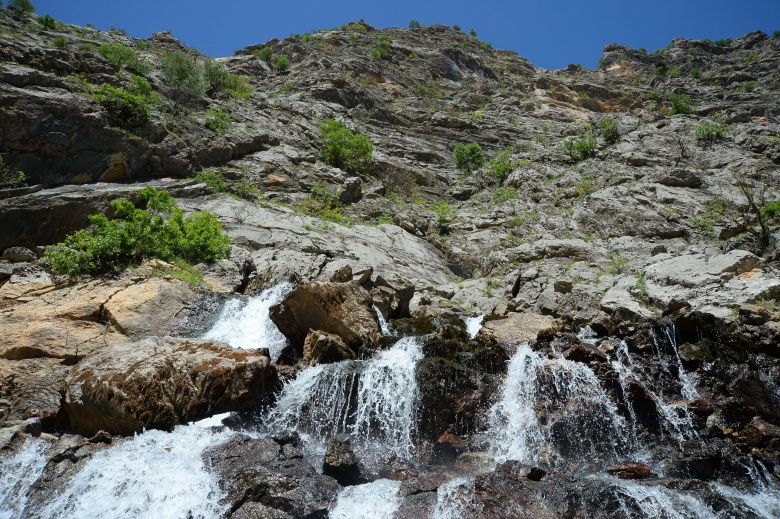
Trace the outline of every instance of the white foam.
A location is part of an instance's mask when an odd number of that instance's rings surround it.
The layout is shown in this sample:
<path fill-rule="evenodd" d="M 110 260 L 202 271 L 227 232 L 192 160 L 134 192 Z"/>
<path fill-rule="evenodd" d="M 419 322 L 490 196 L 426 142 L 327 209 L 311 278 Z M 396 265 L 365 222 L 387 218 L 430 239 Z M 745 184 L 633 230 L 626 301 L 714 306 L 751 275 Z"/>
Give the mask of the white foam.
<path fill-rule="evenodd" d="M 332 519 L 392 519 L 401 502 L 399 494 L 400 482 L 386 479 L 381 479 L 365 484 L 345 487 L 340 493 L 335 505 L 328 515 Z"/>
<path fill-rule="evenodd" d="M 482 328 L 485 315 L 480 315 L 478 316 L 474 316 L 463 319 L 466 326 L 466 330 L 469 336 L 473 340 Z"/>
<path fill-rule="evenodd" d="M 49 444 L 43 440 L 35 439 L 28 439 L 15 453 L 0 460 L 0 519 L 15 519 L 25 517 L 25 508 L 27 504 L 29 491 L 31 487 L 43 472 L 46 462 L 44 453 Z"/>

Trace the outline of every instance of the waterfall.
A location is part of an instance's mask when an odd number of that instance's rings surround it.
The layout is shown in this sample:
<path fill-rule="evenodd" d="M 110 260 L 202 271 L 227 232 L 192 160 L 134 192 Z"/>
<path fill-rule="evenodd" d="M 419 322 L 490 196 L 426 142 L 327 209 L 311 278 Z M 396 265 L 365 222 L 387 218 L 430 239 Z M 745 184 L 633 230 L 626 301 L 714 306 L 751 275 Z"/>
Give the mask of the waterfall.
<path fill-rule="evenodd" d="M 481 329 L 483 325 L 484 315 L 480 315 L 464 318 L 463 320 L 466 326 L 466 330 L 470 339 L 474 339 Z"/>
<path fill-rule="evenodd" d="M 235 298 L 227 301 L 213 326 L 204 334 L 203 338 L 221 341 L 237 348 L 246 349 L 268 348 L 271 359 L 275 360 L 286 345 L 286 340 L 271 320 L 269 316 L 269 310 L 271 306 L 279 303 L 294 287 L 289 283 L 282 283 L 271 288 L 264 290 L 256 296 Z"/>
<path fill-rule="evenodd" d="M 48 519 L 84 519 L 122 517 L 189 517 L 195 519 L 208 519 L 220 517 L 224 511 L 219 501 L 222 496 L 216 476 L 208 471 L 201 457 L 204 450 L 224 442 L 232 435 L 229 431 L 206 427 L 208 423 L 177 426 L 172 432 L 151 430 L 122 441 L 94 454 L 67 483 L 64 488 L 33 516 Z"/>
<path fill-rule="evenodd" d="M 681 394 L 687 400 L 692 400 L 698 398 L 699 395 L 695 383 L 690 374 L 686 372 L 682 365 L 676 338 L 676 328 L 674 324 L 672 324 L 663 328 L 664 333 L 674 353 L 679 379 L 682 385 Z M 653 334 L 654 340 L 655 338 L 655 334 Z"/>
<path fill-rule="evenodd" d="M 459 477 L 449 481 L 439 486 L 437 490 L 437 500 L 432 519 L 461 519 L 468 511 L 481 511 L 475 505 L 472 500 L 471 495 L 474 489 L 474 478 Z"/>
<path fill-rule="evenodd" d="M 693 517 L 700 519 L 713 519 L 717 517 L 713 510 L 700 499 L 690 494 L 658 485 L 650 485 L 628 480 L 610 479 L 603 482 L 613 486 L 622 512 L 621 517 L 639 517 L 673 519 L 689 519 Z M 600 502 L 591 503 L 594 509 L 599 509 Z"/>
<path fill-rule="evenodd" d="M 382 313 L 376 305 L 372 305 L 377 318 L 380 328 L 381 334 L 384 336 L 391 336 L 393 332 L 388 322 Z"/>
<path fill-rule="evenodd" d="M 14 519 L 25 517 L 25 508 L 27 504 L 29 491 L 34 482 L 42 475 L 46 462 L 44 453 L 49 444 L 43 440 L 35 439 L 28 439 L 16 452 L 0 460 L 0 519 Z"/>
<path fill-rule="evenodd" d="M 417 362 L 423 357 L 418 337 L 409 337 L 398 340 L 390 349 L 379 352 L 373 359 L 350 361 L 315 366 L 304 370 L 292 381 L 284 387 L 275 407 L 265 420 L 264 427 L 271 432 L 293 429 L 298 431 L 314 451 L 323 451 L 325 441 L 341 432 L 348 432 L 356 438 L 356 446 L 366 447 L 377 441 L 400 456 L 409 457 L 414 449 L 414 416 L 418 395 L 415 372 Z"/>
<path fill-rule="evenodd" d="M 381 479 L 370 483 L 345 487 L 338 496 L 336 504 L 327 516 L 332 519 L 392 519 L 401 503 L 401 499 L 399 495 L 400 481 Z"/>
<path fill-rule="evenodd" d="M 500 400 L 490 409 L 489 420 L 493 454 L 498 461 L 517 460 L 529 463 L 554 463 L 563 459 L 588 460 L 599 454 L 613 456 L 626 450 L 631 440 L 627 425 L 614 404 L 600 385 L 599 379 L 587 365 L 566 360 L 561 357 L 547 358 L 523 344 L 512 357 L 500 393 Z"/>

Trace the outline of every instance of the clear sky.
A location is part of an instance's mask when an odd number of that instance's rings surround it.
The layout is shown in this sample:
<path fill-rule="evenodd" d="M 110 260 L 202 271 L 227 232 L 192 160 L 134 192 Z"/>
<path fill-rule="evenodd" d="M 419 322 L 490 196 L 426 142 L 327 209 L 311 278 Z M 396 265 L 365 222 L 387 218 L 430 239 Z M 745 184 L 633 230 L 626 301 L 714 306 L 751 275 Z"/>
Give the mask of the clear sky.
<path fill-rule="evenodd" d="M 145 38 L 157 31 L 168 30 L 187 44 L 215 57 L 228 55 L 245 46 L 294 33 L 302 34 L 320 28 L 334 27 L 361 18 L 376 27 L 407 26 L 411 18 L 425 24 L 459 24 L 465 31 L 473 27 L 481 38 L 498 48 L 515 50 L 538 67 L 559 68 L 575 62 L 592 68 L 596 65 L 605 44 L 615 42 L 651 50 L 667 45 L 673 37 L 712 38 L 736 37 L 756 29 L 769 33 L 780 29 L 780 0 L 469 0 L 387 0 L 275 0 L 33 0 L 39 14 L 49 14 L 62 21 L 82 25 L 90 22 L 102 30 L 113 26 L 124 29 L 132 36 Z"/>

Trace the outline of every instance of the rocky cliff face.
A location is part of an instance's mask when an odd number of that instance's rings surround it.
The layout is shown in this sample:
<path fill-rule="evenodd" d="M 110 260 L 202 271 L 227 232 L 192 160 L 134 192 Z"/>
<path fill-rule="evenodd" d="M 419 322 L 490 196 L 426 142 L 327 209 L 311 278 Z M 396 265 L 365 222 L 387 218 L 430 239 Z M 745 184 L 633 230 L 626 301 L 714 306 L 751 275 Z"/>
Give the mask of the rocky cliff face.
<path fill-rule="evenodd" d="M 5 168 L 26 173 L 26 182 L 0 189 L 0 325 L 0 439 L 13 447 L 28 433 L 130 434 L 145 428 L 168 429 L 221 411 L 245 411 L 274 403 L 282 378 L 317 360 L 355 366 L 383 348 L 376 336 L 375 308 L 402 335 L 426 335 L 415 374 L 422 405 L 418 418 L 420 459 L 475 476 L 469 483 L 446 491 L 471 493 L 463 514 L 509 517 L 599 513 L 599 494 L 615 514 L 620 500 L 597 479 L 555 487 L 580 470 L 550 458 L 534 458 L 552 472 L 547 479 L 510 459 L 493 471 L 481 469 L 485 416 L 507 390 L 500 388 L 518 344 L 532 341 L 540 370 L 561 368 L 566 378 L 588 370 L 639 438 L 663 458 L 664 493 L 680 486 L 734 514 L 700 481 L 748 481 L 736 466 L 762 466 L 773 485 L 778 477 L 780 338 L 780 227 L 761 208 L 780 196 L 780 39 L 757 32 L 732 41 L 677 40 L 655 53 L 609 44 L 596 71 L 573 65 L 558 71 L 537 70 L 525 59 L 445 26 L 376 30 L 362 22 L 253 46 L 217 61 L 244 80 L 252 92 L 238 97 L 211 89 L 201 101 L 183 104 L 160 72 L 166 51 L 183 51 L 204 58 L 165 32 L 137 41 L 121 33 L 62 25 L 49 28 L 0 8 L 0 153 Z M 229 260 L 197 267 L 204 276 L 195 287 L 175 279 L 173 266 L 153 262 L 111 279 L 62 280 L 45 272 L 35 253 L 88 223 L 87 216 L 147 185 L 166 188 L 187 212 L 206 209 L 216 214 L 233 241 Z M 273 437 L 274 460 L 259 460 L 263 474 L 227 487 L 227 513 L 326 513 L 340 486 L 299 460 L 299 438 Z M 181 338 L 198 334 L 234 290 L 250 296 L 289 281 L 304 284 L 271 312 L 290 343 L 278 370 L 267 351 L 246 353 L 216 341 Z M 373 143 L 371 168 L 355 175 L 320 161 L 319 123 L 335 117 Z M 380 476 L 402 480 L 399 515 L 432 513 L 444 488 L 440 469 L 409 467 L 396 458 Z M 130 89 L 139 70 L 156 94 L 148 121 L 130 130 L 95 98 L 94 84 Z M 567 393 L 536 407 L 560 452 L 579 452 L 567 429 L 586 426 L 565 416 Z M 452 156 L 456 144 L 478 142 L 487 160 L 469 173 L 459 170 Z M 131 48 L 143 65 L 135 70 L 108 60 L 101 46 L 118 44 Z M 229 465 L 231 443 L 206 455 L 222 474 L 251 471 Z M 482 315 L 488 320 L 481 334 L 469 338 L 457 319 Z M 43 478 L 58 489 L 69 472 L 50 459 Z M 281 491 L 271 483 L 287 456 L 296 459 Z M 232 442 L 259 459 L 267 445 L 243 437 Z M 664 394 L 686 401 L 686 416 L 673 418 Z M 64 435 L 57 441 L 72 452 L 99 450 Z M 317 504 L 308 503 L 295 492 L 316 486 Z M 310 209 L 325 194 L 335 214 Z M 222 129 L 209 122 L 216 109 L 230 120 Z M 679 449 L 668 455 L 663 437 L 680 440 Z M 323 307 L 347 309 L 336 319 Z M 362 482 L 381 474 L 368 466 Z M 643 465 L 624 474 L 650 474 Z M 698 383 L 688 392 L 686 372 Z M 289 69 L 273 59 L 288 56 Z M 224 183 L 201 183 L 211 175 Z M 85 463 L 73 453 L 67 463 Z"/>

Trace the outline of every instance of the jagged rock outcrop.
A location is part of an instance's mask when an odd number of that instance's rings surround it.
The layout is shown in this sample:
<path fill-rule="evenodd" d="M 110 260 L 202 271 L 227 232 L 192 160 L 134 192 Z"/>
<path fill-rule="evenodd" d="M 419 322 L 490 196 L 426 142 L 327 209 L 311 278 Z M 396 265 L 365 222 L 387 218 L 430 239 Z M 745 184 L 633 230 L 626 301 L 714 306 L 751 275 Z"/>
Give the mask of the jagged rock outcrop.
<path fill-rule="evenodd" d="M 149 338 L 136 342 L 118 343 L 102 349 L 79 362 L 66 377 L 62 409 L 70 429 L 85 435 L 92 435 L 101 430 L 114 434 L 128 435 L 150 428 L 170 429 L 177 425 L 223 412 L 251 409 L 271 402 L 279 384 L 276 372 L 267 356 L 230 348 L 220 343 L 170 337 L 166 338 Z"/>

